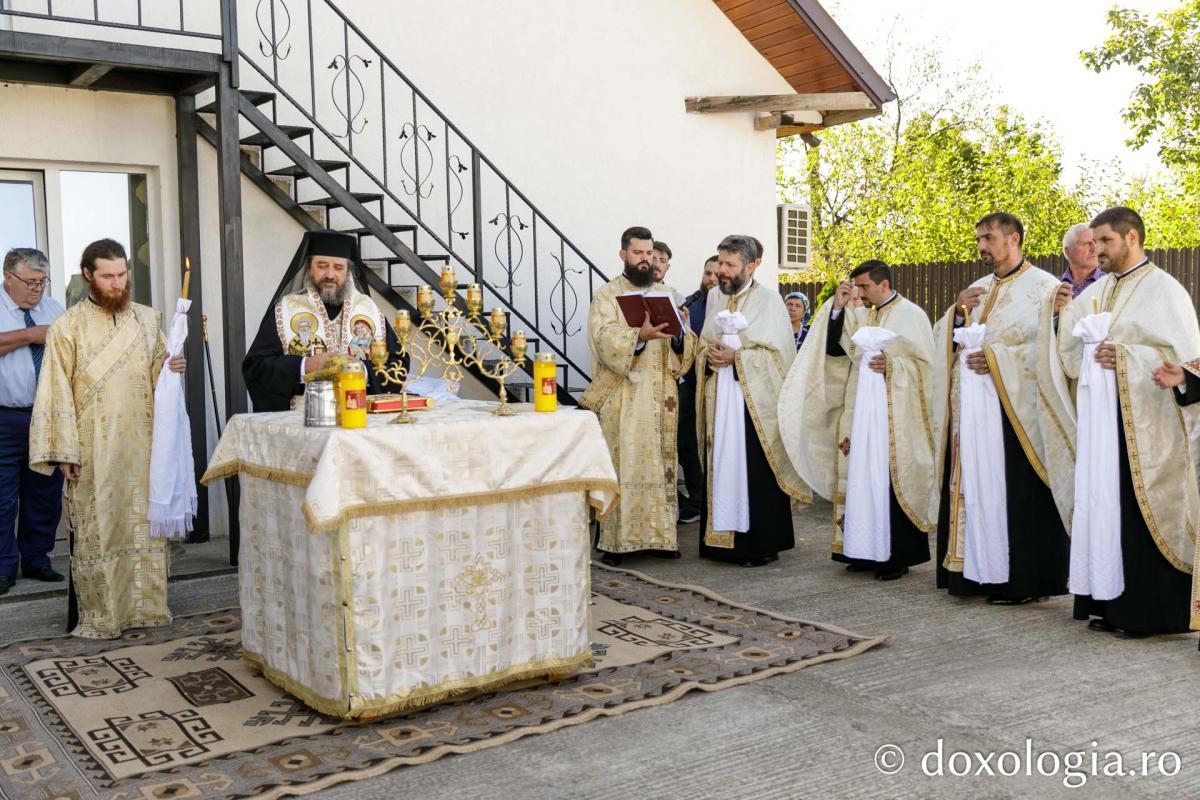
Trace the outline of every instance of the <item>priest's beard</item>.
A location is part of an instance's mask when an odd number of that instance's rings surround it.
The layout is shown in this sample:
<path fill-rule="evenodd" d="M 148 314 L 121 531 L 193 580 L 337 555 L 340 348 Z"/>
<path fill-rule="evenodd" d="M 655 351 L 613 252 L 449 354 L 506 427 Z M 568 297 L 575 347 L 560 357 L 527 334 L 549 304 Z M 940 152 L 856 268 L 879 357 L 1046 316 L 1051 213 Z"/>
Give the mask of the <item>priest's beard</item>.
<path fill-rule="evenodd" d="M 1119 275 L 1130 269 L 1134 265 L 1129 246 L 1123 241 L 1112 246 L 1110 250 L 1099 257 L 1099 265 L 1102 271 Z"/>
<path fill-rule="evenodd" d="M 104 292 L 93 284 L 90 289 L 90 299 L 107 312 L 114 315 L 123 311 L 128 307 L 130 300 L 130 288 L 128 282 L 122 289 L 114 292 Z"/>
<path fill-rule="evenodd" d="M 642 288 L 650 286 L 654 281 L 654 277 L 652 268 L 648 260 L 644 260 L 640 262 L 625 262 L 624 275 L 635 287 Z"/>
<path fill-rule="evenodd" d="M 341 307 L 344 301 L 346 292 L 346 283 L 339 284 L 334 281 L 325 281 L 318 286 L 313 283 L 311 277 L 306 276 L 305 281 L 306 286 L 315 290 L 319 295 L 323 304 L 333 307 Z"/>
<path fill-rule="evenodd" d="M 719 283 L 720 291 L 726 295 L 734 295 L 741 291 L 745 286 L 748 280 L 747 275 L 743 272 L 742 274 L 728 278 L 724 276 L 719 276 Z"/>

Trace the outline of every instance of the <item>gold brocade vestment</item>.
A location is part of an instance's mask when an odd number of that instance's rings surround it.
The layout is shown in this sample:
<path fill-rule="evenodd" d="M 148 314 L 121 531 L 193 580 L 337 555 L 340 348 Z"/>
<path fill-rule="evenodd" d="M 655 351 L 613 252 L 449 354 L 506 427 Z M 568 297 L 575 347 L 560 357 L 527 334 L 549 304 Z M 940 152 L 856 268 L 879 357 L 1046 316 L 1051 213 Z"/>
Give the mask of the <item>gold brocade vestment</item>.
<path fill-rule="evenodd" d="M 167 605 L 167 572 L 166 541 L 149 537 L 148 504 L 154 382 L 165 355 L 165 341 L 160 331 L 158 315 L 152 308 L 133 303 L 114 316 L 87 299 L 67 310 L 49 329 L 30 431 L 30 467 L 39 473 L 50 474 L 62 463 L 80 464 L 79 482 L 66 484 L 65 503 L 72 530 L 71 578 L 80 616 L 73 634 L 94 639 L 116 638 L 127 628 L 167 625 L 172 620 Z"/>
<path fill-rule="evenodd" d="M 621 275 L 596 291 L 589 313 L 588 337 L 593 359 L 593 381 L 580 403 L 596 412 L 616 470 L 620 487 L 618 500 L 602 522 L 598 549 L 612 553 L 677 549 L 676 526 L 677 508 L 676 475 L 678 380 L 692 366 L 696 337 L 686 324 L 682 353 L 676 353 L 668 339 L 650 340 L 637 354 L 638 330 L 628 325 L 616 300 L 619 295 L 642 291 Z M 656 283 L 643 291 L 666 291 L 666 287 Z"/>

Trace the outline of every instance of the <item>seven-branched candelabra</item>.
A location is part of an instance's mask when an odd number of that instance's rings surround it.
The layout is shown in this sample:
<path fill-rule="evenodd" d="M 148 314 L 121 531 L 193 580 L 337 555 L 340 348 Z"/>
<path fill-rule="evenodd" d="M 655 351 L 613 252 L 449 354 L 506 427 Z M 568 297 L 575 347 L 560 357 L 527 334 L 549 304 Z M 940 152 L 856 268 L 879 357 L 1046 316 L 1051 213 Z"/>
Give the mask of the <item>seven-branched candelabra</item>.
<path fill-rule="evenodd" d="M 456 388 L 462 380 L 464 368 L 473 368 L 500 384 L 500 404 L 493 414 L 506 417 L 515 413 L 508 404 L 505 382 L 524 365 L 528 345 L 524 331 L 517 330 L 510 339 L 511 358 L 503 346 L 507 331 L 507 316 L 497 307 L 485 319 L 482 313 L 483 299 L 481 287 L 477 284 L 467 286 L 465 314 L 456 303 L 457 278 L 451 267 L 442 270 L 440 286 L 446 307 L 435 313 L 433 293 L 429 286 L 419 286 L 417 292 L 417 305 L 421 320 L 415 327 L 407 310 L 397 311 L 395 327 L 400 346 L 401 362 L 388 364 L 386 345 L 377 342 L 371 346 L 371 357 L 375 371 L 384 384 L 399 386 L 405 407 L 394 422 L 413 422 L 407 408 L 407 390 L 409 382 L 423 375 L 434 361 L 442 364 L 442 377 Z M 414 331 L 423 335 L 423 342 L 413 335 Z"/>

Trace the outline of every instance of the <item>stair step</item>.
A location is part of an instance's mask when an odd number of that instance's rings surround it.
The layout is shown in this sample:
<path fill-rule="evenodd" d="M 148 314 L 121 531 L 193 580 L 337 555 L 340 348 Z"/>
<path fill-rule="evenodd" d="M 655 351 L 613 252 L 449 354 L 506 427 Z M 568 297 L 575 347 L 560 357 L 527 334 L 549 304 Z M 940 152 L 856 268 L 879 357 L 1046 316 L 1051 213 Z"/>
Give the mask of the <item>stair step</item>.
<path fill-rule="evenodd" d="M 408 233 L 416 230 L 416 225 L 412 224 L 399 224 L 392 223 L 384 225 L 389 232 L 396 233 Z M 361 236 L 374 235 L 372 231 L 365 227 L 361 227 L 353 229 L 341 231 L 348 234 Z"/>
<path fill-rule="evenodd" d="M 290 139 L 295 139 L 312 134 L 313 129 L 308 127 L 288 125 L 279 125 L 278 128 Z M 258 132 L 240 140 L 240 144 L 261 147 L 271 147 L 272 143 L 265 133 Z"/>
<path fill-rule="evenodd" d="M 253 105 L 260 106 L 275 99 L 276 94 L 272 92 L 262 91 L 247 90 L 241 92 Z M 197 109 L 197 113 L 217 113 L 218 109 L 215 98 L 213 101 Z"/>
<path fill-rule="evenodd" d="M 303 167 L 293 164 L 288 166 L 268 172 L 267 175 L 289 177 L 309 177 L 307 172 Z M 326 172 L 348 168 L 350 164 L 345 161 L 323 160 L 317 160 L 317 164 Z"/>
<path fill-rule="evenodd" d="M 439 262 L 450 263 L 450 256 L 447 254 L 418 254 L 418 258 L 426 262 Z M 396 256 L 377 259 L 371 259 L 385 262 L 390 265 L 397 264 L 403 264 L 407 263 L 403 258 Z"/>
<path fill-rule="evenodd" d="M 342 207 L 342 202 L 332 197 L 324 197 L 310 200 L 306 200 L 300 201 L 301 205 L 306 205 L 321 206 L 327 208 L 335 208 Z M 352 197 L 361 204 L 378 201 L 382 200 L 383 195 L 376 193 L 351 193 Z"/>

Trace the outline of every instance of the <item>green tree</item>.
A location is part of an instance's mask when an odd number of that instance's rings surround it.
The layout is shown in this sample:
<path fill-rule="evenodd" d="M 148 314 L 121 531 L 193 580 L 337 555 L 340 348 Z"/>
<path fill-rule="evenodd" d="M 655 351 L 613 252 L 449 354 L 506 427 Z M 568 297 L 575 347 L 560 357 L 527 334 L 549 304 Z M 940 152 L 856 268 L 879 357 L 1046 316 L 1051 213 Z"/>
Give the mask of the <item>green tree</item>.
<path fill-rule="evenodd" d="M 1028 121 L 1006 106 L 991 104 L 977 70 L 965 72 L 953 83 L 946 83 L 936 56 L 928 52 L 920 58 L 896 93 L 899 97 L 880 117 L 824 131 L 817 147 L 794 138 L 779 142 L 778 192 L 785 203 L 807 199 L 813 207 L 814 272 L 825 278 L 840 275 L 859 261 L 875 257 L 899 264 L 974 259 L 973 222 L 991 211 L 1006 210 L 1022 218 L 1027 228 L 1026 252 L 1033 256 L 1059 252 L 1063 229 L 1088 217 L 1084 186 L 1064 186 L 1060 148 L 1043 123 Z"/>
<path fill-rule="evenodd" d="M 1141 148 L 1157 137 L 1159 154 L 1166 165 L 1193 169 L 1200 160 L 1200 46 L 1200 0 L 1187 0 L 1177 8 L 1151 16 L 1135 10 L 1115 7 L 1107 12 L 1107 21 L 1113 34 L 1099 47 L 1081 54 L 1084 63 L 1098 73 L 1117 65 L 1133 66 L 1146 78 L 1134 91 L 1124 115 L 1134 130 L 1130 145 Z"/>
<path fill-rule="evenodd" d="M 1135 88 L 1123 115 L 1134 131 L 1128 144 L 1138 148 L 1157 142 L 1159 155 L 1169 171 L 1147 178 L 1126 178 L 1115 168 L 1102 184 L 1111 187 L 1103 196 L 1107 205 L 1124 204 L 1139 210 L 1146 222 L 1148 244 L 1155 247 L 1179 247 L 1200 245 L 1200 45 L 1200 0 L 1188 0 L 1175 9 L 1152 16 L 1133 10 L 1113 7 L 1106 15 L 1112 34 L 1103 44 L 1080 55 L 1085 64 L 1098 73 L 1119 65 L 1130 66 L 1141 72 L 1145 80 Z"/>

